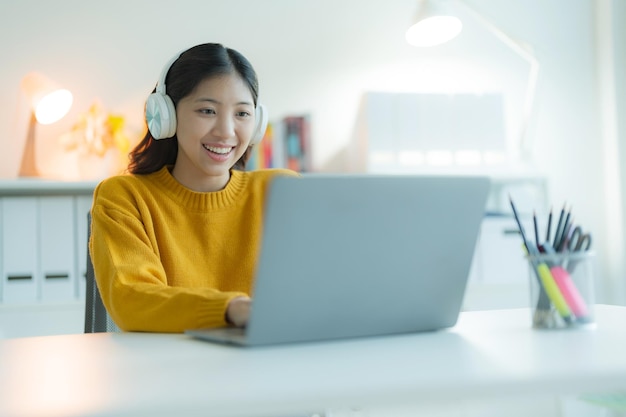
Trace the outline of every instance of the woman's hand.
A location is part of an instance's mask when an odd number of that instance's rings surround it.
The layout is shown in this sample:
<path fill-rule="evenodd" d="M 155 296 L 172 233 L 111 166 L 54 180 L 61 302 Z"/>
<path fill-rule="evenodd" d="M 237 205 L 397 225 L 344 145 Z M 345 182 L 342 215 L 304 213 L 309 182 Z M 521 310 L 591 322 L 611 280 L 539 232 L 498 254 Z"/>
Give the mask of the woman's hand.
<path fill-rule="evenodd" d="M 227 306 L 226 313 L 226 321 L 232 324 L 237 327 L 244 327 L 247 325 L 250 313 L 251 305 L 251 299 L 247 297 L 238 297 L 231 300 Z"/>

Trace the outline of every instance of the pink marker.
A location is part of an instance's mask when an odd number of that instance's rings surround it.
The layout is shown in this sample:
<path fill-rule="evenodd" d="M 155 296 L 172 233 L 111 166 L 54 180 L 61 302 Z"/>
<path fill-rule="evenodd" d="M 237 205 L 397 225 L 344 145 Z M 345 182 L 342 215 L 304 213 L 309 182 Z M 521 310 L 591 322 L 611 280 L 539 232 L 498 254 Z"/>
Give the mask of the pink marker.
<path fill-rule="evenodd" d="M 587 317 L 589 313 L 584 299 L 580 294 L 569 274 L 566 270 L 555 262 L 550 262 L 550 270 L 555 282 L 567 304 L 574 315 L 578 319 L 582 319 Z M 547 242 L 542 245 L 547 255 L 556 255 L 553 247 Z"/>
<path fill-rule="evenodd" d="M 588 316 L 588 312 L 586 304 L 582 296 L 581 296 L 574 283 L 565 269 L 559 266 L 552 266 L 550 269 L 554 279 L 567 304 L 568 304 L 573 314 L 578 318 L 583 318 Z"/>

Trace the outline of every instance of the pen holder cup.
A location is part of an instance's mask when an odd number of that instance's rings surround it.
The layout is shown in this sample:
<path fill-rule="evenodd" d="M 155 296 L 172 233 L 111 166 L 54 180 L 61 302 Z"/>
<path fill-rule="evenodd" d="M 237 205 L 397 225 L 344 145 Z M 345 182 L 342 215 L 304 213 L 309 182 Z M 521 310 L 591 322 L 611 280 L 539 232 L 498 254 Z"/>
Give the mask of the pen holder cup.
<path fill-rule="evenodd" d="M 529 269 L 530 294 L 532 327 L 538 329 L 556 329 L 585 328 L 595 326 L 593 306 L 595 302 L 594 295 L 593 263 L 595 253 L 588 251 L 583 252 L 567 252 L 563 253 L 530 255 L 527 258 Z"/>

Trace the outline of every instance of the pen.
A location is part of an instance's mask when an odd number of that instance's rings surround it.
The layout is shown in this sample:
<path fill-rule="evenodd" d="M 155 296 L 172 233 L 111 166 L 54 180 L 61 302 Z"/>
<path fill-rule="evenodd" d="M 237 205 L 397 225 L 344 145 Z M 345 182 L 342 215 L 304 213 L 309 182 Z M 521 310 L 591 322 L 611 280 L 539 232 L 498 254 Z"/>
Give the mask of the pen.
<path fill-rule="evenodd" d="M 535 240 L 537 248 L 541 251 L 541 246 L 539 238 L 538 228 L 537 221 L 536 213 L 537 212 L 533 211 L 533 222 L 534 226 Z"/>
<path fill-rule="evenodd" d="M 509 196 L 511 207 L 521 235 L 529 258 L 540 284 L 540 288 L 543 288 L 548 297 L 562 318 L 568 323 L 572 323 L 572 313 L 561 293 L 547 264 L 539 261 L 539 251 L 534 247 L 528 245 L 524 230 L 511 197 Z M 540 298 L 536 309 L 540 309 L 541 297 L 540 291 Z M 542 305 L 544 310 L 549 310 L 549 306 Z"/>
<path fill-rule="evenodd" d="M 557 251 L 559 251 L 564 243 L 565 237 L 566 237 L 566 233 L 570 223 L 570 220 L 572 209 L 571 205 L 570 208 L 567 212 L 566 216 L 564 220 L 563 226 L 560 232 L 559 238 L 557 244 L 554 248 Z"/>
<path fill-rule="evenodd" d="M 536 253 L 536 249 L 535 251 L 531 250 L 532 247 L 529 246 L 526 237 L 525 231 L 522 225 L 518 215 L 518 214 L 512 199 L 509 195 L 509 199 L 512 210 L 520 233 L 523 241 L 523 244 L 527 252 L 530 254 Z"/>
<path fill-rule="evenodd" d="M 572 220 L 566 224 L 560 243 L 558 248 L 555 248 L 557 252 L 563 252 L 566 248 L 570 238 L 570 233 L 572 229 L 573 223 L 573 217 Z"/>
<path fill-rule="evenodd" d="M 562 222 L 564 217 L 565 209 L 565 203 L 560 213 L 559 218 L 555 232 L 555 234 L 554 241 L 552 247 L 557 247 L 559 239 L 561 226 L 562 226 Z"/>
<path fill-rule="evenodd" d="M 550 241 L 551 230 L 552 216 L 552 208 L 551 206 L 550 211 L 548 217 L 547 229 L 546 233 L 546 237 L 545 241 L 548 242 Z"/>

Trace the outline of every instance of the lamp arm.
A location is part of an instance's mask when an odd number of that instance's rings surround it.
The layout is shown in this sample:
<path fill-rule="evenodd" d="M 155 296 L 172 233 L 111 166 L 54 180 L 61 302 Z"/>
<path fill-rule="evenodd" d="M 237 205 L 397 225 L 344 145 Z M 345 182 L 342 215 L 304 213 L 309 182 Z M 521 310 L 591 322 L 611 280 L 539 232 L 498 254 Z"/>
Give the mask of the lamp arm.
<path fill-rule="evenodd" d="M 533 109 L 540 67 L 538 60 L 532 52 L 529 46 L 514 39 L 490 21 L 465 1 L 461 0 L 456 1 L 463 6 L 476 19 L 495 35 L 498 39 L 526 61 L 528 62 L 530 66 L 526 90 L 519 141 L 520 145 L 522 159 L 526 161 L 530 161 L 532 154 L 532 147 L 528 136 L 528 130 Z"/>

